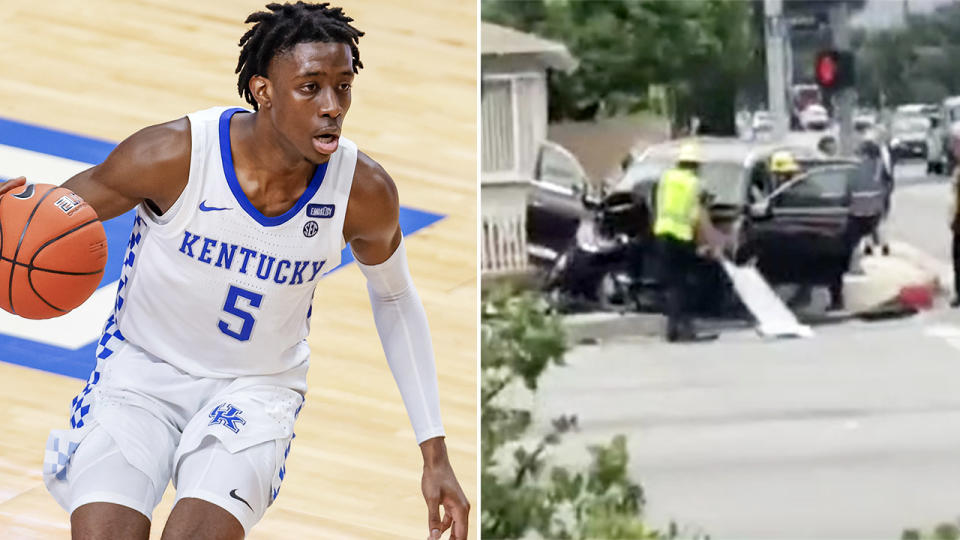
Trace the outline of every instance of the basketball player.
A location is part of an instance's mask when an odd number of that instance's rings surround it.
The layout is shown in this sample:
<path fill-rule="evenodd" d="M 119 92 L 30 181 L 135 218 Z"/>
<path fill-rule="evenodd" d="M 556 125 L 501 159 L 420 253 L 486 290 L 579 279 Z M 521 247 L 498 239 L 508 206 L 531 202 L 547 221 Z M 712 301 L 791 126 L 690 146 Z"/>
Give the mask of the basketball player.
<path fill-rule="evenodd" d="M 398 217 L 398 195 L 393 181 L 381 166 L 341 135 L 355 74 L 362 67 L 357 46 L 361 33 L 339 7 L 300 3 L 270 5 L 245 20 L 254 24 L 240 41 L 238 90 L 253 109 L 214 108 L 141 130 L 120 143 L 104 162 L 73 177 L 64 184 L 90 204 L 104 221 L 137 207 L 114 308 L 99 342 L 96 368 L 73 404 L 70 429 L 52 431 L 45 453 L 44 478 L 51 495 L 70 513 L 73 538 L 148 538 L 151 515 L 171 478 L 177 491 L 175 505 L 163 531 L 163 538 L 242 539 L 277 497 L 294 433 L 294 421 L 304 402 L 309 352 L 307 342 L 313 292 L 319 277 L 339 264 L 342 242 L 349 242 L 366 281 L 376 327 L 423 455 L 422 491 L 428 505 L 428 535 L 433 539 L 452 527 L 451 538 L 467 538 L 469 505 L 448 460 L 440 414 L 433 352 L 425 313 L 410 277 Z M 0 194 L 25 184 L 20 177 L 0 185 Z"/>

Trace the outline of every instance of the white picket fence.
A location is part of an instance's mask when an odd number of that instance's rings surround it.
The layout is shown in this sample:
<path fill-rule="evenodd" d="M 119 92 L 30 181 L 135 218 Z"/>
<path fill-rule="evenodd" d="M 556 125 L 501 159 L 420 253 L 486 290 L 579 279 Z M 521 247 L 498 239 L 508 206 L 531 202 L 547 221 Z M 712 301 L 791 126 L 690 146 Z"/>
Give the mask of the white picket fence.
<path fill-rule="evenodd" d="M 518 274 L 527 272 L 526 215 L 526 207 L 530 186 L 528 181 L 491 181 L 481 183 L 481 272 L 483 276 L 490 276 Z"/>

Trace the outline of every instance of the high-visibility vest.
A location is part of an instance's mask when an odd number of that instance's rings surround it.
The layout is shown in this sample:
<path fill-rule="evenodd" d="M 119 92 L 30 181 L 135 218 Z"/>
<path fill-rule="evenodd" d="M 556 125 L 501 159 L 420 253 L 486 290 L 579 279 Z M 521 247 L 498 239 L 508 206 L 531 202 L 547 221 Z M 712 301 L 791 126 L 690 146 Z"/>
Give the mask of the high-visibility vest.
<path fill-rule="evenodd" d="M 682 241 L 693 241 L 696 223 L 699 209 L 698 200 L 699 195 L 698 178 L 691 171 L 680 169 L 670 169 L 665 172 L 661 178 L 657 189 L 657 200 L 656 219 L 654 227 L 654 235 L 659 236 L 668 235 Z"/>

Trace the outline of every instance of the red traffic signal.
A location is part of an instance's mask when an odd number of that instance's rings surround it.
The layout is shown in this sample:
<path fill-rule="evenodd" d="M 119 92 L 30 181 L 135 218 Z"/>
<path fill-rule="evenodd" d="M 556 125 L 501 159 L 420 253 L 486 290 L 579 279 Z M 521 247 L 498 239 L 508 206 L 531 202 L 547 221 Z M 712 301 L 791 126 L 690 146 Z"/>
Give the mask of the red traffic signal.
<path fill-rule="evenodd" d="M 816 78 L 819 85 L 827 87 L 832 87 L 835 83 L 837 72 L 837 63 L 833 54 L 822 54 L 817 58 L 816 69 Z"/>
<path fill-rule="evenodd" d="M 841 89 L 853 86 L 855 82 L 854 69 L 854 58 L 852 53 L 848 51 L 825 50 L 816 55 L 815 76 L 818 84 L 823 88 L 829 90 Z"/>

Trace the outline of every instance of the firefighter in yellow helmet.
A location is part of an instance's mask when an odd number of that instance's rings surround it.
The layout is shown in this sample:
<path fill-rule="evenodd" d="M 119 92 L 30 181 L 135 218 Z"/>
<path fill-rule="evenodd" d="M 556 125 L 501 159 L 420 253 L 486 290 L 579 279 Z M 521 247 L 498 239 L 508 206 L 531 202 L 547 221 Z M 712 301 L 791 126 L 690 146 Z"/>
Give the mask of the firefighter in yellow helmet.
<path fill-rule="evenodd" d="M 800 168 L 793 155 L 788 151 L 782 150 L 773 153 L 771 157 L 770 170 L 774 180 L 774 189 L 787 182 L 800 172 Z"/>
<path fill-rule="evenodd" d="M 657 186 L 654 231 L 660 251 L 661 280 L 665 294 L 665 311 L 667 318 L 667 329 L 666 336 L 668 341 L 692 341 L 716 336 L 697 335 L 693 326 L 687 278 L 692 274 L 697 262 L 697 231 L 703 226 L 709 224 L 709 215 L 702 209 L 699 173 L 701 162 L 699 150 L 695 145 L 684 145 L 680 150 L 675 167 L 668 170 L 663 174 Z M 712 251 L 718 256 L 717 250 Z"/>

